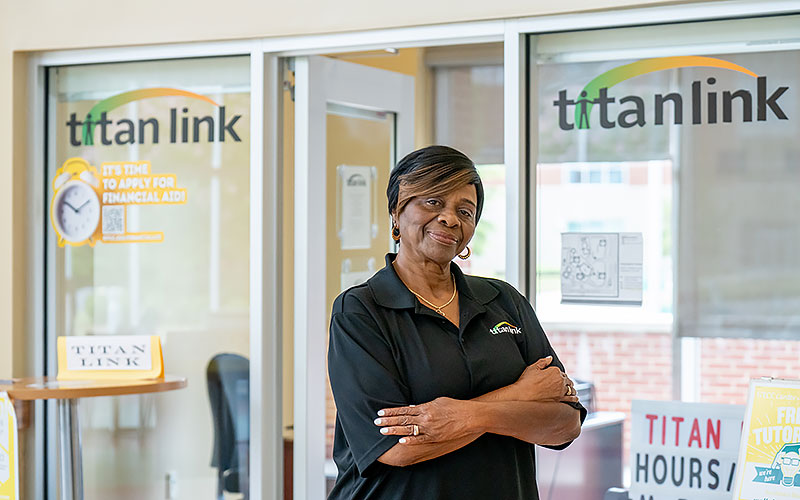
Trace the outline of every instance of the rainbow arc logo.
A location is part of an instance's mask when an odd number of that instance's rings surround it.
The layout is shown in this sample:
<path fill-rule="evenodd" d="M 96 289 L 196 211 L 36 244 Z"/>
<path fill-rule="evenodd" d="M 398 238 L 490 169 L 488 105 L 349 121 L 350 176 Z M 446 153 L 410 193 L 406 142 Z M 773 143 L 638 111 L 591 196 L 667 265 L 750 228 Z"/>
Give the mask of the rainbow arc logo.
<path fill-rule="evenodd" d="M 163 87 L 154 87 L 129 91 L 114 95 L 96 103 L 87 113 L 83 121 L 77 119 L 77 113 L 72 113 L 66 125 L 70 130 L 70 142 L 72 146 L 121 145 L 138 143 L 143 144 L 148 137 L 151 143 L 156 144 L 160 142 L 161 123 L 154 117 L 133 119 L 123 118 L 115 120 L 109 119 L 109 113 L 123 106 L 139 100 L 162 97 L 184 97 L 205 102 L 217 108 L 216 115 L 189 116 L 189 107 L 182 107 L 179 114 L 178 108 L 169 108 L 169 143 L 199 143 L 204 136 L 208 142 L 224 142 L 227 135 L 235 142 L 242 141 L 233 127 L 242 115 L 236 115 L 226 118 L 226 108 L 208 97 L 182 89 Z M 96 142 L 99 128 L 99 143 Z"/>
<path fill-rule="evenodd" d="M 729 70 L 743 74 L 756 80 L 755 105 L 757 121 L 766 121 L 768 110 L 780 120 L 789 119 L 777 101 L 789 88 L 779 87 L 768 95 L 767 90 L 767 77 L 759 75 L 747 68 L 723 59 L 700 56 L 676 56 L 640 60 L 614 68 L 599 75 L 587 83 L 575 99 L 567 99 L 567 89 L 559 91 L 559 98 L 552 103 L 559 109 L 559 126 L 562 130 L 589 129 L 592 110 L 597 104 L 600 116 L 597 120 L 602 128 L 645 126 L 648 122 L 645 110 L 645 101 L 641 96 L 629 95 L 617 99 L 609 95 L 609 89 L 626 80 L 649 73 L 678 68 L 703 67 Z M 705 87 L 700 80 L 692 82 L 690 106 L 692 124 L 702 124 L 704 114 L 706 124 L 718 123 L 718 92 L 715 87 L 716 78 L 710 77 L 705 80 Z M 738 101 L 739 115 L 743 122 L 751 122 L 753 117 L 753 94 L 749 89 L 723 90 L 721 96 L 722 122 L 733 122 L 734 101 Z M 683 124 L 684 96 L 677 92 L 663 94 L 655 94 L 653 105 L 655 115 L 652 122 L 656 125 L 662 125 L 669 109 L 675 125 Z M 610 118 L 611 105 L 617 103 L 621 105 L 630 105 L 619 111 L 615 119 Z M 573 122 L 568 121 L 572 105 Z"/>
<path fill-rule="evenodd" d="M 513 325 L 506 321 L 502 321 L 497 324 L 488 331 L 493 335 L 497 335 L 505 333 L 516 335 L 521 333 L 522 329 Z"/>

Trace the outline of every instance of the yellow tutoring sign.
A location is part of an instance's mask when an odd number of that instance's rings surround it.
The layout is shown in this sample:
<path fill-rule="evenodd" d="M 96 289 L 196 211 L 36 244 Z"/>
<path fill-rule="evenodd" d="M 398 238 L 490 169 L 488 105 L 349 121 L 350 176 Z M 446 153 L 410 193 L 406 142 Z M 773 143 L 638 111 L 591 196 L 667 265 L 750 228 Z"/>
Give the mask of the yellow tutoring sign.
<path fill-rule="evenodd" d="M 740 445 L 737 478 L 734 500 L 786 500 L 800 498 L 800 381 L 763 379 L 751 381 L 747 410 Z"/>

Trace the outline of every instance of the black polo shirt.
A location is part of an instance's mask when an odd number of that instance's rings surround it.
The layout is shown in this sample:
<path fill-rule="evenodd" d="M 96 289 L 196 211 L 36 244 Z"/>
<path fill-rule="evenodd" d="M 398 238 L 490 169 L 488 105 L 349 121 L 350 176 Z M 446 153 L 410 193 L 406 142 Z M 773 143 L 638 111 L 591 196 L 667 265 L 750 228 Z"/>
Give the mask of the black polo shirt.
<path fill-rule="evenodd" d="M 468 499 L 537 500 L 534 445 L 515 438 L 487 433 L 465 447 L 437 458 L 406 467 L 392 467 L 376 460 L 398 442 L 398 436 L 384 436 L 373 422 L 379 409 L 425 403 L 442 396 L 468 400 L 515 382 L 526 367 L 542 357 L 553 355 L 553 365 L 563 368 L 547 339 L 528 301 L 511 286 L 503 281 L 464 275 L 455 264 L 451 264 L 459 294 L 460 328 L 456 327 L 434 311 L 422 305 L 400 280 L 391 263 L 396 255 L 388 253 L 385 267 L 365 283 L 343 292 L 335 301 L 332 313 L 328 359 L 329 374 L 337 411 L 333 457 L 340 473 L 329 499 L 344 500 L 370 499 L 425 500 Z M 587 412 L 580 404 L 574 404 L 583 421 Z M 503 321 L 519 329 L 498 327 Z"/>

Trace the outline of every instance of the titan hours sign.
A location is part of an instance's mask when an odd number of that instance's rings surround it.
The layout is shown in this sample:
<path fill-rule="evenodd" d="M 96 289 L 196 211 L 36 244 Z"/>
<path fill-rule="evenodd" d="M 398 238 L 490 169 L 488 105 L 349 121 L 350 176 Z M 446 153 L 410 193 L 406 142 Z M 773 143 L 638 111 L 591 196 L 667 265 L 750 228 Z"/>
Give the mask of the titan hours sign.
<path fill-rule="evenodd" d="M 766 76 L 760 76 L 748 69 L 728 61 L 716 58 L 696 56 L 677 56 L 641 60 L 614 68 L 596 77 L 586 85 L 575 99 L 568 99 L 566 90 L 560 90 L 557 100 L 553 103 L 559 114 L 559 126 L 562 130 L 589 129 L 591 112 L 596 104 L 599 110 L 599 125 L 605 129 L 615 128 L 642 127 L 652 120 L 655 125 L 664 125 L 665 109 L 672 108 L 673 124 L 682 125 L 685 119 L 695 125 L 703 124 L 703 109 L 705 108 L 706 124 L 716 124 L 720 119 L 724 123 L 732 123 L 734 114 L 744 122 L 752 122 L 754 114 L 757 121 L 766 121 L 769 113 L 782 121 L 788 118 L 778 101 L 789 87 L 770 88 Z M 609 95 L 609 89 L 620 82 L 647 73 L 684 67 L 709 67 L 731 70 L 750 76 L 755 80 L 755 88 L 727 90 L 715 87 L 716 79 L 712 77 L 692 82 L 689 97 L 685 99 L 683 94 L 676 92 L 655 95 L 653 105 L 655 117 L 646 116 L 644 98 L 632 94 L 618 98 Z M 568 121 L 571 114 L 574 121 Z"/>
<path fill-rule="evenodd" d="M 70 145 L 76 147 L 80 146 L 107 145 L 144 144 L 146 140 L 155 145 L 161 141 L 161 132 L 167 128 L 169 143 L 199 143 L 203 137 L 208 142 L 224 142 L 227 135 L 235 142 L 242 141 L 233 127 L 242 115 L 233 115 L 227 119 L 225 106 L 221 106 L 209 98 L 192 92 L 173 88 L 147 88 L 121 93 L 100 101 L 90 110 L 82 121 L 78 120 L 77 113 L 71 113 L 70 118 L 65 124 L 69 129 Z M 114 109 L 137 100 L 166 96 L 174 96 L 187 97 L 204 101 L 217 107 L 217 112 L 209 115 L 191 116 L 189 108 L 170 108 L 168 122 L 165 127 L 156 117 L 138 119 L 136 122 L 126 118 L 114 120 L 108 118 L 108 113 Z"/>

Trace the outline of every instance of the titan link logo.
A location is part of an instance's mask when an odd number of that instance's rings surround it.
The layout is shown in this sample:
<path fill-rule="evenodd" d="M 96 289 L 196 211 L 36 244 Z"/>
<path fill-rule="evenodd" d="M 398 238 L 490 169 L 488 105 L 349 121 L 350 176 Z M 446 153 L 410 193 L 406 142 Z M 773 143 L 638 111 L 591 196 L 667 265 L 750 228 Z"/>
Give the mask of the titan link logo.
<path fill-rule="evenodd" d="M 599 110 L 598 124 L 605 129 L 620 128 L 642 127 L 651 122 L 655 125 L 663 125 L 668 110 L 672 111 L 672 124 L 681 125 L 691 116 L 691 124 L 696 125 L 703 124 L 730 123 L 734 121 L 734 115 L 743 122 L 752 122 L 754 113 L 757 121 L 766 121 L 770 114 L 780 120 L 788 120 L 787 116 L 778 101 L 789 88 L 784 85 L 770 90 L 766 76 L 760 76 L 746 68 L 722 59 L 696 56 L 678 56 L 643 60 L 617 67 L 598 76 L 588 83 L 575 99 L 568 99 L 566 90 L 559 90 L 558 99 L 552 103 L 558 108 L 559 126 L 562 130 L 589 129 L 591 113 L 596 104 Z M 689 100 L 678 92 L 656 93 L 653 100 L 654 117 L 647 117 L 645 101 L 641 96 L 629 95 L 618 98 L 609 95 L 609 89 L 618 83 L 642 74 L 684 67 L 710 67 L 730 70 L 745 74 L 755 79 L 755 98 L 752 89 L 745 88 L 732 90 L 718 89 L 714 77 L 692 82 Z M 568 120 L 571 114 L 573 121 Z"/>
<path fill-rule="evenodd" d="M 517 335 L 522 332 L 521 328 L 515 326 L 506 321 L 502 321 L 494 326 L 488 331 L 493 335 L 499 335 L 504 333 L 508 333 L 513 335 Z"/>
<path fill-rule="evenodd" d="M 163 129 L 167 129 L 169 143 L 223 142 L 228 137 L 235 142 L 242 141 L 234 128 L 241 115 L 226 116 L 226 108 L 205 96 L 184 90 L 172 88 L 149 88 L 126 92 L 109 97 L 95 104 L 82 120 L 78 120 L 77 113 L 71 113 L 70 118 L 65 124 L 69 129 L 70 146 L 99 146 L 141 144 L 148 142 L 156 145 L 162 140 L 161 133 Z M 169 119 L 165 128 L 156 117 L 140 118 L 136 122 L 128 118 L 110 119 L 108 115 L 111 111 L 124 105 L 138 100 L 166 96 L 184 97 L 203 101 L 216 107 L 216 113 L 197 116 L 189 115 L 189 107 L 182 107 L 179 113 L 177 108 L 169 108 Z"/>

